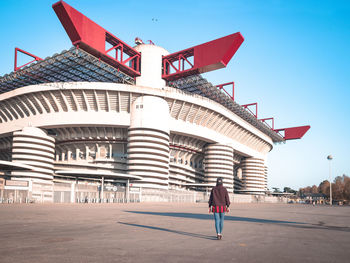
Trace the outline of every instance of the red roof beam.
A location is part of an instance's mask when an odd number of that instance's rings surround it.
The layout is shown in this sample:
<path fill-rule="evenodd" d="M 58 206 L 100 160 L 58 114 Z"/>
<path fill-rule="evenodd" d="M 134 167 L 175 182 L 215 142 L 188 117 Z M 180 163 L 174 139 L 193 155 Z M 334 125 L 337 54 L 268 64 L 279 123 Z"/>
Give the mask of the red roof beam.
<path fill-rule="evenodd" d="M 106 55 L 107 54 L 113 50 L 115 50 L 115 59 L 119 60 L 118 59 L 118 57 L 119 51 L 120 49 L 120 59 L 119 59 L 122 63 L 123 61 L 123 45 L 119 43 L 119 44 L 116 45 L 105 51 Z"/>
<path fill-rule="evenodd" d="M 234 82 L 229 82 L 227 83 L 216 85 L 217 88 L 219 88 L 219 90 L 223 90 L 234 102 Z M 230 86 L 228 85 L 232 85 L 232 95 L 223 87 L 228 86 Z"/>
<path fill-rule="evenodd" d="M 259 120 L 268 126 L 273 130 L 274 130 L 274 118 L 272 117 L 270 118 L 259 119 Z M 270 125 L 265 121 L 269 121 L 267 120 L 271 120 L 271 125 Z"/>
<path fill-rule="evenodd" d="M 277 129 L 273 130 L 278 133 L 279 133 L 282 131 L 284 132 L 284 136 L 283 136 L 285 140 L 300 139 L 301 139 L 310 128 L 310 124 L 305 126 L 292 127 L 288 128 Z"/>
<path fill-rule="evenodd" d="M 14 71 L 16 71 L 27 65 L 28 65 L 36 61 L 38 61 L 42 60 L 42 59 L 30 53 L 16 47 L 15 50 L 14 67 Z M 20 52 L 24 54 L 33 58 L 35 59 L 25 64 L 18 67 L 17 66 L 17 53 Z"/>
<path fill-rule="evenodd" d="M 170 57 L 164 58 L 163 59 L 163 72 L 165 72 L 165 74 L 172 74 L 171 72 L 171 68 L 176 72 L 174 73 L 179 73 L 185 71 L 186 71 L 185 66 L 186 64 L 190 69 L 193 68 L 193 64 L 190 62 L 188 58 L 192 56 L 191 51 L 186 54 L 181 53 L 177 53 Z M 179 63 L 174 63 L 177 61 Z M 175 65 L 178 64 L 177 66 Z"/>
<path fill-rule="evenodd" d="M 258 114 L 258 104 L 256 103 L 249 103 L 251 104 L 240 105 L 247 110 L 253 115 L 257 118 Z M 250 108 L 248 108 L 252 106 L 255 106 L 255 114 Z"/>
<path fill-rule="evenodd" d="M 52 6 L 61 23 L 65 29 L 73 45 L 84 50 L 89 53 L 99 58 L 103 61 L 111 65 L 132 77 L 140 76 L 140 58 L 141 54 L 129 45 L 122 41 L 106 30 L 72 7 L 63 1 L 59 1 Z M 112 57 L 108 53 L 114 49 L 116 50 L 116 56 Z M 113 46 L 106 51 L 106 42 Z M 120 52 L 120 59 L 118 56 L 118 49 Z M 123 56 L 128 58 L 123 61 Z"/>
<path fill-rule="evenodd" d="M 199 74 L 226 67 L 228 63 L 234 55 L 244 40 L 243 36 L 238 32 L 233 34 L 186 49 L 163 57 L 163 67 L 162 78 L 169 81 L 185 77 L 191 75 Z M 170 72 L 169 67 L 173 63 L 179 60 L 179 66 L 175 68 L 175 72 Z M 183 66 L 181 69 L 181 63 L 185 64 L 185 60 L 189 64 L 189 68 L 185 69 Z M 188 58 L 193 56 L 193 63 L 189 62 Z"/>

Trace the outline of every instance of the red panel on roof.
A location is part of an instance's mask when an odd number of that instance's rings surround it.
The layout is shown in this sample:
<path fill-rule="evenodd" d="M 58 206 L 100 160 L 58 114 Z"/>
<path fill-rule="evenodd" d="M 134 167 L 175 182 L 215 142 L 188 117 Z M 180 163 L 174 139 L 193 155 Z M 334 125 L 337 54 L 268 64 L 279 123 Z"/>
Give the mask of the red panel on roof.
<path fill-rule="evenodd" d="M 301 139 L 304 135 L 310 128 L 310 126 L 308 125 L 304 126 L 294 127 L 289 128 L 279 129 L 274 130 L 277 132 L 282 131 L 284 131 L 284 139 L 287 140 L 297 139 Z"/>
<path fill-rule="evenodd" d="M 203 73 L 226 67 L 226 66 L 238 49 L 244 40 L 243 36 L 239 32 L 202 44 L 163 57 L 163 70 L 162 77 L 167 80 L 173 80 L 191 75 Z M 189 62 L 189 57 L 193 57 L 193 63 Z M 188 68 L 185 69 L 184 64 L 187 64 Z M 171 72 L 172 68 L 175 72 Z"/>
<path fill-rule="evenodd" d="M 87 17 L 63 1 L 61 1 L 56 3 L 52 6 L 62 24 L 71 40 L 72 44 L 86 51 L 95 56 L 100 58 L 107 63 L 119 69 L 130 76 L 134 77 L 140 75 L 140 70 L 139 66 L 140 60 L 140 53 L 91 20 Z M 113 49 L 116 49 L 116 57 L 113 57 L 107 53 Z M 114 47 L 106 51 L 106 42 L 107 42 Z"/>

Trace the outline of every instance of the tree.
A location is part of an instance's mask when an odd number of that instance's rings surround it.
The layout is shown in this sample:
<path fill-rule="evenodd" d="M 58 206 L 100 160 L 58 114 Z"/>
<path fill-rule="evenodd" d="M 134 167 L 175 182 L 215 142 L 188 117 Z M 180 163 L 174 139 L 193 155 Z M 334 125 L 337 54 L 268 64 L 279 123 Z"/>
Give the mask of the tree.
<path fill-rule="evenodd" d="M 300 188 L 299 191 L 298 195 L 301 197 L 305 195 L 306 194 L 312 193 L 311 192 L 311 188 L 310 186 L 306 186 L 308 187 Z"/>
<path fill-rule="evenodd" d="M 329 181 L 327 180 L 325 180 L 320 183 L 318 188 L 318 192 L 323 194 L 327 196 L 328 197 L 329 197 L 330 189 L 329 190 L 330 186 Z"/>
<path fill-rule="evenodd" d="M 350 177 L 344 174 L 341 176 L 336 176 L 332 184 L 332 195 L 335 200 L 346 200 L 350 201 Z M 318 187 L 315 184 L 311 187 L 309 186 L 302 188 L 299 189 L 299 196 L 303 196 L 304 194 L 315 193 L 321 193 L 325 195 L 329 198 L 330 190 L 330 184 L 328 180 L 325 180 L 320 183 Z M 285 187 L 284 190 L 288 190 L 288 187 Z"/>
<path fill-rule="evenodd" d="M 283 192 L 286 193 L 292 193 L 296 194 L 297 191 L 294 190 L 289 187 L 284 187 L 284 188 Z"/>
<path fill-rule="evenodd" d="M 272 192 L 277 193 L 281 193 L 280 189 L 276 187 L 273 187 L 271 188 L 275 190 Z"/>
<path fill-rule="evenodd" d="M 349 177 L 344 174 L 343 176 L 344 180 L 343 178 L 344 182 L 344 189 L 343 191 L 344 195 L 344 199 L 349 200 L 350 200 L 350 177 Z"/>
<path fill-rule="evenodd" d="M 344 181 L 342 176 L 336 176 L 338 177 L 334 178 L 334 183 L 332 184 L 333 198 L 337 200 L 344 200 Z"/>
<path fill-rule="evenodd" d="M 319 188 L 315 185 L 314 184 L 311 188 L 311 193 L 313 193 L 314 194 L 319 192 L 318 189 Z"/>
<path fill-rule="evenodd" d="M 304 194 L 309 193 L 311 193 L 311 187 L 309 186 L 303 188 L 302 189 L 301 187 L 299 191 Z"/>

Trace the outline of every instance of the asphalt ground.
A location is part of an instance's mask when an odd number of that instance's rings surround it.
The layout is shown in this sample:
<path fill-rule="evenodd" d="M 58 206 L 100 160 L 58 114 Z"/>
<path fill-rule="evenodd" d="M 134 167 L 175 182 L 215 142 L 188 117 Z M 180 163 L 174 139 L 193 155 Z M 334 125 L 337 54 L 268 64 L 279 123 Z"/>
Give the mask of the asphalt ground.
<path fill-rule="evenodd" d="M 290 204 L 232 204 L 230 213 L 226 215 L 222 240 L 216 240 L 213 215 L 208 213 L 207 204 L 157 203 L 139 203 L 135 204 L 24 204 L 0 204 L 0 262 L 34 262 L 38 263 L 47 262 L 216 262 L 350 262 L 350 207 L 332 206 L 334 207 Z"/>

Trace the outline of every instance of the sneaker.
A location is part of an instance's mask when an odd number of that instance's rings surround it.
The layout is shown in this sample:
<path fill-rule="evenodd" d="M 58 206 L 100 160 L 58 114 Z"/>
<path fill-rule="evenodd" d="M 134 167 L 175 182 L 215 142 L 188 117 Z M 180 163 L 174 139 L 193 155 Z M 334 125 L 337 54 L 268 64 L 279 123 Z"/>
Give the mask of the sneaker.
<path fill-rule="evenodd" d="M 222 238 L 222 234 L 218 234 L 218 239 L 221 240 Z"/>

